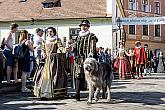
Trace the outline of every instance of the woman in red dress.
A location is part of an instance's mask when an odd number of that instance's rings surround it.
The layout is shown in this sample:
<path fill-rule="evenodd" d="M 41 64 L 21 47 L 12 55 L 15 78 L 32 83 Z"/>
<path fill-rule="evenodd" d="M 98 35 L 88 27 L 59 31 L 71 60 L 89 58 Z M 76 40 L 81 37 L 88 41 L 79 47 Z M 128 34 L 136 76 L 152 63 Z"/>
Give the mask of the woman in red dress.
<path fill-rule="evenodd" d="M 128 54 L 124 48 L 124 47 L 121 43 L 119 49 L 117 53 L 117 57 L 115 61 L 114 66 L 115 71 L 119 73 L 119 78 L 122 79 L 126 79 L 130 78 L 130 65 L 126 56 L 126 55 L 129 56 L 131 55 L 129 54 Z"/>
<path fill-rule="evenodd" d="M 130 67 L 131 78 L 135 79 L 133 78 L 135 78 L 136 70 L 135 61 L 135 57 L 134 52 L 132 48 L 130 48 L 129 51 L 130 56 L 128 58 L 131 68 Z"/>

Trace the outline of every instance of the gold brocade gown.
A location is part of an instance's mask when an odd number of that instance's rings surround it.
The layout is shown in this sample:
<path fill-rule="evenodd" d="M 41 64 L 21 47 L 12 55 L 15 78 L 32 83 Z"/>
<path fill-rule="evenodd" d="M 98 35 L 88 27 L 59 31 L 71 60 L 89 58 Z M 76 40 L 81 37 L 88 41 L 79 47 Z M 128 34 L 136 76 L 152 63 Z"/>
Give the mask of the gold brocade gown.
<path fill-rule="evenodd" d="M 67 95 L 67 74 L 65 70 L 66 59 L 65 54 L 63 49 L 64 49 L 60 40 L 60 39 L 45 44 L 45 47 L 46 57 L 44 66 L 39 71 L 37 76 L 41 76 L 39 77 L 34 79 L 35 83 L 34 90 L 34 95 L 38 96 L 36 97 L 52 99 L 58 97 L 62 97 Z"/>

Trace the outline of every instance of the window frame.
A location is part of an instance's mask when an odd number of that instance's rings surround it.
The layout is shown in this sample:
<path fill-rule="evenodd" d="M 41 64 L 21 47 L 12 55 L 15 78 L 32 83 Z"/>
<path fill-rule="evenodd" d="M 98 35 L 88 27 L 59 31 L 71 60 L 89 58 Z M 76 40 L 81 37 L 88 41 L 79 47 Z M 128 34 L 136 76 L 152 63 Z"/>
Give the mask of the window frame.
<path fill-rule="evenodd" d="M 157 37 L 161 37 L 161 25 L 159 24 L 155 25 L 154 26 L 154 36 Z M 159 29 L 159 35 L 156 35 L 156 30 Z M 156 26 L 158 26 L 160 27 L 156 29 Z"/>
<path fill-rule="evenodd" d="M 53 3 L 44 3 L 43 6 L 45 8 L 53 8 Z"/>
<path fill-rule="evenodd" d="M 142 35 L 145 36 L 149 36 L 149 25 L 142 25 Z M 146 29 L 147 26 L 147 28 L 145 32 L 144 30 L 144 26 Z M 146 32 L 148 33 L 143 33 Z M 145 27 L 145 26 L 146 26 L 146 27 Z"/>
<path fill-rule="evenodd" d="M 151 12 L 151 5 L 149 5 L 149 0 L 142 0 L 141 8 L 142 12 Z"/>
<path fill-rule="evenodd" d="M 74 36 L 78 36 L 81 29 L 79 28 L 69 28 L 69 39 L 72 39 L 74 41 L 77 39 L 72 37 Z M 72 33 L 73 31 L 73 30 L 77 33 Z"/>
<path fill-rule="evenodd" d="M 48 1 L 44 0 L 46 1 L 42 2 L 43 8 L 50 9 L 48 8 L 61 7 L 61 0 L 58 0 L 54 2 L 52 1 Z"/>
<path fill-rule="evenodd" d="M 137 1 L 135 0 L 129 0 L 129 2 L 131 2 L 135 3 Z"/>
<path fill-rule="evenodd" d="M 153 3 L 155 3 L 155 14 L 160 14 L 160 10 L 161 8 L 160 7 L 160 3 L 161 2 L 157 1 Z M 158 9 L 159 11 L 157 11 Z M 158 4 L 158 5 L 157 6 L 157 4 Z"/>
<path fill-rule="evenodd" d="M 28 1 L 26 0 L 21 0 L 18 2 L 23 2 L 21 3 Z"/>
<path fill-rule="evenodd" d="M 128 26 L 129 28 L 129 34 L 134 35 L 136 34 L 136 25 L 130 25 Z M 130 30 L 131 28 L 130 27 L 132 26 L 134 26 L 134 29 L 133 28 L 133 27 L 132 27 L 132 31 Z M 134 32 L 133 33 L 133 31 L 134 31 Z"/>
<path fill-rule="evenodd" d="M 138 2 L 137 4 L 136 0 L 128 0 L 128 10 L 134 10 L 132 11 L 137 10 L 138 10 Z"/>
<path fill-rule="evenodd" d="M 142 4 L 148 5 L 149 4 L 148 0 L 142 0 Z M 147 2 L 146 3 L 146 1 L 147 1 Z"/>

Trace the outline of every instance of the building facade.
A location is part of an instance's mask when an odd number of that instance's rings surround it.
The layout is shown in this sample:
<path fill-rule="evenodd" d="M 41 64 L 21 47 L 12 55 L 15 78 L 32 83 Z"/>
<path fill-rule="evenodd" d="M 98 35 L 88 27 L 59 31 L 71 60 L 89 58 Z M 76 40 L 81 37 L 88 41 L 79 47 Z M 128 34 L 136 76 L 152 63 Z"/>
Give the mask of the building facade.
<path fill-rule="evenodd" d="M 125 40 L 125 36 L 123 36 L 124 29 L 122 25 L 121 25 L 117 22 L 118 20 L 116 19 L 123 17 L 125 17 L 125 13 L 124 8 L 122 2 L 122 0 L 112 0 L 112 11 L 113 9 L 112 18 L 112 29 L 113 43 L 113 55 L 116 56 L 118 47 L 119 47 L 119 42 L 122 42 L 124 37 Z"/>
<path fill-rule="evenodd" d="M 97 46 L 99 47 L 101 46 L 105 48 L 107 47 L 111 48 L 113 47 L 112 43 L 112 0 L 79 0 L 36 0 L 38 1 L 30 0 L 10 0 L 6 1 L 2 1 L 0 5 L 1 10 L 0 11 L 0 41 L 6 34 L 9 30 L 9 26 L 11 22 L 15 22 L 19 25 L 19 29 L 24 29 L 28 30 L 28 32 L 34 35 L 35 38 L 35 29 L 39 27 L 45 29 L 50 26 L 52 26 L 56 28 L 59 37 L 62 38 L 66 37 L 68 39 L 73 39 L 77 36 L 80 29 L 79 25 L 82 19 L 89 19 L 89 20 L 91 24 L 90 31 L 93 33 L 95 33 L 99 40 Z"/>
<path fill-rule="evenodd" d="M 52 20 L 38 21 L 34 22 L 34 25 L 31 25 L 31 22 L 15 22 L 20 25 L 19 28 L 19 30 L 23 30 L 26 29 L 30 34 L 34 35 L 34 38 L 33 38 L 35 41 L 36 32 L 35 34 L 35 29 L 38 28 L 42 28 L 44 31 L 47 27 L 52 26 L 50 27 L 55 27 L 57 31 L 58 36 L 59 36 L 62 40 L 65 36 L 67 40 L 70 39 L 75 40 L 77 36 L 80 29 L 79 25 L 82 19 L 67 19 L 63 20 Z M 97 46 L 100 47 L 100 46 L 106 48 L 112 48 L 112 27 L 111 18 L 89 18 L 90 24 L 91 22 L 90 32 L 95 33 L 99 40 L 98 41 Z M 0 39 L 1 39 L 7 35 L 9 31 L 9 28 L 10 22 L 6 23 L 5 22 L 5 26 L 2 27 L 3 24 L 1 22 L 0 25 Z M 45 35 L 42 37 L 45 38 Z"/>
<path fill-rule="evenodd" d="M 159 49 L 163 51 L 164 54 L 165 52 L 165 25 L 163 24 L 157 24 L 153 25 L 125 25 L 124 27 L 126 34 L 126 45 L 125 45 L 127 49 L 129 48 L 133 48 L 135 45 L 135 41 L 137 41 L 137 40 L 142 42 L 142 46 L 144 44 L 148 44 L 150 49 L 154 51 L 155 49 Z M 165 10 L 163 9 L 165 5 L 165 4 L 164 0 L 124 0 L 122 1 L 124 9 L 124 10 L 126 17 L 156 17 L 165 16 Z"/>

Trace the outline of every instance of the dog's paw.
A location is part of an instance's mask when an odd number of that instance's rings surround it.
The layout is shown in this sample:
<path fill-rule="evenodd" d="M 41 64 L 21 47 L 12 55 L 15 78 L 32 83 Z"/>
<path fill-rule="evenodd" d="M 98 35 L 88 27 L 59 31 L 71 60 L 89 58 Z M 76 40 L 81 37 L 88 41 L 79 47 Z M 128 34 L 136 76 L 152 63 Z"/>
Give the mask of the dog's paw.
<path fill-rule="evenodd" d="M 98 97 L 94 97 L 94 98 L 96 102 L 100 99 Z"/>
<path fill-rule="evenodd" d="M 99 99 L 95 98 L 95 100 L 97 103 Z"/>
<path fill-rule="evenodd" d="M 107 99 L 107 103 L 111 103 L 111 99 Z"/>
<path fill-rule="evenodd" d="M 87 101 L 88 106 L 89 105 L 93 103 L 91 101 Z"/>

